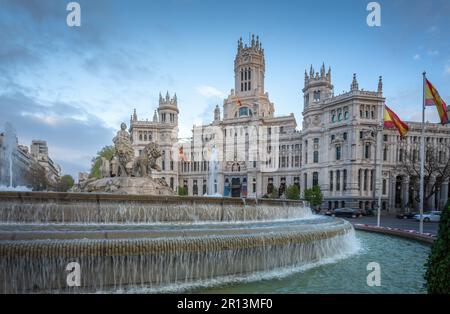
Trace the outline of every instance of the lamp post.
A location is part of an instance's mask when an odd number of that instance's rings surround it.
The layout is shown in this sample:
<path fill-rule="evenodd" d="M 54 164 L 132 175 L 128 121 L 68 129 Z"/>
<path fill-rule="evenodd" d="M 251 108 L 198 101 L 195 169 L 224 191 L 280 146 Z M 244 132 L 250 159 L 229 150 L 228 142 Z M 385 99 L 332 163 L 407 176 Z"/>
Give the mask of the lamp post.
<path fill-rule="evenodd" d="M 385 124 L 381 120 L 378 125 L 371 128 L 372 131 L 376 138 L 375 155 L 375 179 L 374 200 L 377 195 L 378 190 L 377 213 L 377 227 L 380 227 L 381 214 L 382 184 L 382 170 L 383 152 L 382 145 L 383 125 Z"/>

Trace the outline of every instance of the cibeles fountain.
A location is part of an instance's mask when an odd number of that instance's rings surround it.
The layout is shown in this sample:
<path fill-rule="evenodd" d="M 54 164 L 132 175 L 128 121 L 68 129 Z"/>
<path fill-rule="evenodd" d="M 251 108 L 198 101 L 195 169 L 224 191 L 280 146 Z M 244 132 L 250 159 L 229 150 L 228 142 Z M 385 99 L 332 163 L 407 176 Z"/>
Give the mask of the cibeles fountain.
<path fill-rule="evenodd" d="M 304 201 L 260 199 L 243 199 L 216 197 L 181 197 L 172 195 L 162 181 L 150 178 L 151 170 L 159 171 L 155 165 L 159 156 L 157 144 L 152 143 L 138 160 L 129 153 L 128 133 L 123 125 L 115 139 L 116 154 L 113 160 L 103 160 L 102 171 L 104 178 L 89 182 L 81 189 L 86 192 L 59 193 L 39 192 L 0 192 L 0 293 L 156 292 L 175 291 L 188 287 L 203 286 L 237 280 L 249 280 L 288 269 L 294 269 L 353 253 L 355 249 L 355 237 L 352 225 L 344 220 L 315 216 Z M 151 185 L 154 193 L 146 193 L 146 186 L 139 190 L 132 180 L 143 180 Z M 77 269 L 76 281 L 69 280 Z"/>
<path fill-rule="evenodd" d="M 156 160 L 161 156 L 161 149 L 156 143 L 152 142 L 146 145 L 139 157 L 134 156 L 130 135 L 126 129 L 126 124 L 122 123 L 121 128 L 117 133 L 113 140 L 115 151 L 113 158 L 109 161 L 105 157 L 101 157 L 100 173 L 102 177 L 101 179 L 91 179 L 84 183 L 79 189 L 83 192 L 105 192 L 117 194 L 159 195 L 174 195 L 173 191 L 167 184 L 165 180 L 157 179 L 151 177 L 152 170 L 160 170 Z"/>

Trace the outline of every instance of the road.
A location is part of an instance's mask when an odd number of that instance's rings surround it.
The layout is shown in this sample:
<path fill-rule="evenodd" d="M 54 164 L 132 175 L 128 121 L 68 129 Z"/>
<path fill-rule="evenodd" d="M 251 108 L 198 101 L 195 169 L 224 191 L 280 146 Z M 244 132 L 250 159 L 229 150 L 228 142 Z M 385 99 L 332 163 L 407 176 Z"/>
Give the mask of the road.
<path fill-rule="evenodd" d="M 394 216 L 383 215 L 381 218 L 381 226 L 386 227 L 397 228 L 407 230 L 414 230 L 419 231 L 419 222 L 412 219 L 399 219 Z M 353 224 L 360 224 L 377 225 L 377 217 L 375 216 L 373 217 L 366 217 L 351 219 L 346 219 Z M 437 234 L 439 223 L 435 222 L 424 222 L 424 232 L 426 233 Z"/>

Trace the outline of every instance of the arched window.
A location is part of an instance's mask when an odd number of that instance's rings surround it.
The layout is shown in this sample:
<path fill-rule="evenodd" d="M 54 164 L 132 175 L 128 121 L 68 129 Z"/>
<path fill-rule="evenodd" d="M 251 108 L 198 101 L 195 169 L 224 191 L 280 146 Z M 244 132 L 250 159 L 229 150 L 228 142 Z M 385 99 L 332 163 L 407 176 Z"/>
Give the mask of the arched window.
<path fill-rule="evenodd" d="M 338 145 L 336 147 L 336 160 L 341 160 L 341 147 L 342 146 Z"/>
<path fill-rule="evenodd" d="M 313 97 L 314 101 L 318 102 L 319 100 L 320 102 L 320 91 L 314 91 L 313 96 L 314 94 L 314 99 Z"/>
<path fill-rule="evenodd" d="M 252 114 L 251 110 L 247 107 L 243 107 L 239 108 L 239 115 L 240 117 L 251 116 Z"/>
<path fill-rule="evenodd" d="M 343 190 L 346 191 L 347 189 L 347 171 L 345 168 L 343 171 Z"/>
<path fill-rule="evenodd" d="M 313 156 L 313 161 L 314 163 L 318 163 L 319 161 L 319 153 L 318 151 L 314 151 Z"/>
<path fill-rule="evenodd" d="M 313 172 L 313 186 L 318 186 L 319 184 L 319 176 L 318 172 Z"/>
<path fill-rule="evenodd" d="M 368 184 L 368 170 L 366 170 L 368 169 L 364 170 L 364 181 L 363 181 L 364 186 L 363 190 L 364 188 L 364 191 L 367 191 L 368 186 L 367 182 Z"/>
<path fill-rule="evenodd" d="M 370 149 L 371 145 L 368 143 L 366 143 L 365 146 L 364 158 L 367 159 L 371 158 L 370 157 Z"/>

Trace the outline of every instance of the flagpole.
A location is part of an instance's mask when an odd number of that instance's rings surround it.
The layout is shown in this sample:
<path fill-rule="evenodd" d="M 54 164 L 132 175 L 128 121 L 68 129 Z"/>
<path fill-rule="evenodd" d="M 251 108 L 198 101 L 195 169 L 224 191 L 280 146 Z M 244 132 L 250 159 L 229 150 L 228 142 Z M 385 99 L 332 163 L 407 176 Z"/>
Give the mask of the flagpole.
<path fill-rule="evenodd" d="M 423 221 L 424 199 L 424 173 L 425 151 L 425 141 L 424 137 L 425 131 L 425 92 L 426 76 L 426 72 L 423 72 L 423 91 L 422 114 L 422 126 L 421 135 L 420 158 L 420 185 L 419 190 L 420 204 L 419 202 L 420 216 L 419 231 L 422 235 L 423 231 Z"/>
<path fill-rule="evenodd" d="M 381 213 L 382 205 L 381 207 L 382 191 L 382 182 L 383 182 L 382 178 L 383 156 L 383 149 L 382 145 L 383 141 L 382 140 L 383 136 L 384 118 L 385 104 L 383 104 L 382 117 L 377 134 L 377 143 L 378 151 L 377 153 L 379 161 L 379 165 L 377 170 L 378 186 L 378 200 L 377 221 L 377 227 L 380 227 L 381 223 Z"/>

